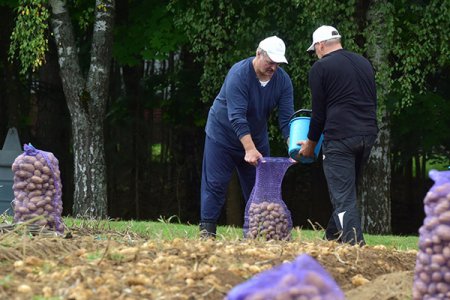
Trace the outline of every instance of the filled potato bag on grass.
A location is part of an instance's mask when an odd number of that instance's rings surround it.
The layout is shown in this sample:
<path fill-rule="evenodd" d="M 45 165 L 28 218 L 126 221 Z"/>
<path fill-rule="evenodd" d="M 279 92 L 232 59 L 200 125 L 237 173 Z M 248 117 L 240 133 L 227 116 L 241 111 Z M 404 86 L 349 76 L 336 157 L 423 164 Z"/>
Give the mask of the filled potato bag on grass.
<path fill-rule="evenodd" d="M 294 162 L 288 158 L 278 157 L 265 157 L 261 159 L 256 167 L 256 176 L 255 183 L 245 208 L 244 223 L 243 229 L 245 238 L 253 239 L 260 238 L 267 240 L 289 240 L 291 236 L 292 224 L 291 214 L 282 198 L 281 191 L 282 180 L 287 170 Z"/>
<path fill-rule="evenodd" d="M 31 220 L 36 219 L 33 224 L 44 227 L 62 234 L 64 231 L 64 226 L 61 215 L 62 213 L 62 187 L 58 159 L 50 152 L 46 152 L 35 148 L 30 144 L 24 146 L 24 153 L 18 156 L 12 165 L 12 169 L 14 176 L 13 192 L 14 192 L 13 208 L 14 212 L 14 222 L 19 223 Z"/>
<path fill-rule="evenodd" d="M 435 182 L 426 195 L 424 201 L 425 218 L 423 224 L 419 229 L 419 250 L 417 255 L 414 278 L 413 289 L 413 300 L 432 299 L 450 299 L 450 171 L 439 171 L 433 170 L 429 172 L 429 177 Z"/>
<path fill-rule="evenodd" d="M 285 263 L 273 268 L 255 275 L 247 281 L 231 289 L 224 300 L 270 300 L 274 299 L 285 300 L 294 300 L 298 299 L 311 300 L 345 300 L 344 294 L 335 281 L 321 265 L 313 258 L 305 253 L 296 258 L 293 262 Z"/>

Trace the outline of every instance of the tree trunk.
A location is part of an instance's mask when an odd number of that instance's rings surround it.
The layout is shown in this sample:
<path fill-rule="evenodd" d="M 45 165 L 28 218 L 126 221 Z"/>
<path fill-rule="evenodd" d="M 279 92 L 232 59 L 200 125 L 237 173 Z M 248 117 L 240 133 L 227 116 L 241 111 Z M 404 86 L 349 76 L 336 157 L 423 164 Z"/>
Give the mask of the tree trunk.
<path fill-rule="evenodd" d="M 104 122 L 106 101 L 108 96 L 111 56 L 113 20 L 115 0 L 96 0 L 94 28 L 92 40 L 90 68 L 85 79 L 81 72 L 73 30 L 69 14 L 64 1 L 60 0 L 49 0 L 52 10 L 51 25 L 58 51 L 60 72 L 64 91 L 71 118 L 72 127 L 74 162 L 74 194 L 73 215 L 78 216 L 103 218 L 107 216 L 107 197 L 106 172 L 104 146 Z"/>
<path fill-rule="evenodd" d="M 372 150 L 368 163 L 365 168 L 359 187 L 358 192 L 360 203 L 363 231 L 372 234 L 384 234 L 391 233 L 391 202 L 390 191 L 391 175 L 390 168 L 389 141 L 390 137 L 387 123 L 384 121 L 379 122 L 380 130 L 377 140 Z"/>
<path fill-rule="evenodd" d="M 389 77 L 388 53 L 392 39 L 387 28 L 389 21 L 392 16 L 389 10 L 390 5 L 384 0 L 373 0 L 368 9 L 367 18 L 369 25 L 367 29 L 368 55 L 377 73 L 377 85 L 378 103 L 379 127 L 380 129 L 378 138 L 373 148 L 359 187 L 358 194 L 360 201 L 362 220 L 363 231 L 374 234 L 385 234 L 391 232 L 391 208 L 390 185 L 391 181 L 389 117 L 384 102 L 390 88 L 387 78 Z"/>

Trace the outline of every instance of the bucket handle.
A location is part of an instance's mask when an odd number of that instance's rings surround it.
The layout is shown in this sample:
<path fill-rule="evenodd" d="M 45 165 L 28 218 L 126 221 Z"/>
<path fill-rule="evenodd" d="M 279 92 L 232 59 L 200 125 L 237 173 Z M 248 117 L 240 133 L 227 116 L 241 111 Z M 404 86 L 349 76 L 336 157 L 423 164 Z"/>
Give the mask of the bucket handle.
<path fill-rule="evenodd" d="M 296 111 L 291 115 L 292 116 L 288 119 L 292 120 L 292 118 L 296 115 L 300 113 L 304 113 L 309 114 L 310 117 L 312 113 L 312 110 L 310 109 L 300 109 Z"/>

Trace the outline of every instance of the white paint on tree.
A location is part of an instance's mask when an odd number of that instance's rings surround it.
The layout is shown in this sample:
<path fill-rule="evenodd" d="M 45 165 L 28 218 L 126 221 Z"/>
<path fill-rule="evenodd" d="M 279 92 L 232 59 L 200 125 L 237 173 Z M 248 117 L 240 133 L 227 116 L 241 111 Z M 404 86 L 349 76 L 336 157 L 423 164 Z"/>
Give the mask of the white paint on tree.
<path fill-rule="evenodd" d="M 94 31 L 106 31 L 107 27 L 107 23 L 104 21 L 100 20 L 96 22 L 94 27 Z"/>
<path fill-rule="evenodd" d="M 57 0 L 49 0 L 49 2 L 52 8 L 52 13 L 56 15 L 57 14 L 65 13 L 66 12 L 65 3 L 66 5 L 65 1 Z"/>

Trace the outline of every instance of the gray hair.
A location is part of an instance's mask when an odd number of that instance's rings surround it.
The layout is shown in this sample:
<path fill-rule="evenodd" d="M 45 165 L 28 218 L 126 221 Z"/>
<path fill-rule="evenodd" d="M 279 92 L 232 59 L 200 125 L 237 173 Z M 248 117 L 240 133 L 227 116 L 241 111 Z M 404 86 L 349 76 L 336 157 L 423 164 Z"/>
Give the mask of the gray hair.
<path fill-rule="evenodd" d="M 258 52 L 264 56 L 268 56 L 266 51 L 259 47 L 257 49 L 257 54 Z"/>
<path fill-rule="evenodd" d="M 326 44 L 331 44 L 340 43 L 341 39 L 342 38 L 334 38 L 326 40 L 323 42 Z"/>

